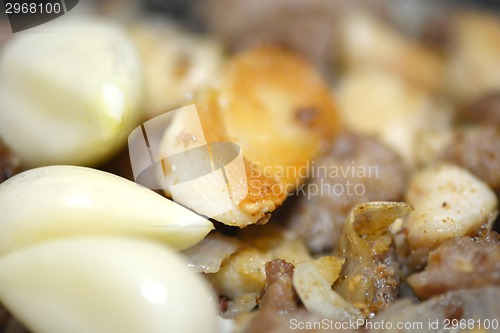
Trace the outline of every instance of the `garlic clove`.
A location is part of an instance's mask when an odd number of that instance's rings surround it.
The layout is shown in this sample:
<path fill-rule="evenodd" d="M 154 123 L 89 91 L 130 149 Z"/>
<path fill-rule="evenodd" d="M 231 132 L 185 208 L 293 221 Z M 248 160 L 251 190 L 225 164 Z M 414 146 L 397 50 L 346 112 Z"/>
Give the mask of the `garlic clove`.
<path fill-rule="evenodd" d="M 89 168 L 73 166 L 50 166 L 30 170 L 17 175 L 0 185 L 0 209 L 2 216 L 0 223 L 0 254 L 12 251 L 18 248 L 47 239 L 79 235 L 106 234 L 122 234 L 149 238 L 163 241 L 178 249 L 185 249 L 195 244 L 205 237 L 214 225 L 204 218 L 150 190 L 117 176 L 101 171 Z"/>
<path fill-rule="evenodd" d="M 260 47 L 241 53 L 229 61 L 228 67 L 221 80 L 219 101 L 221 118 L 229 139 L 241 146 L 245 157 L 260 167 L 267 176 L 274 177 L 282 183 L 286 192 L 291 192 L 305 181 L 309 164 L 332 138 L 340 127 L 334 102 L 326 82 L 315 70 L 313 66 L 304 59 L 291 52 L 275 47 Z"/>
<path fill-rule="evenodd" d="M 0 298 L 3 304 L 24 324 L 32 331 L 38 333 L 70 332 L 75 333 L 130 333 L 145 332 L 152 333 L 181 332 L 186 333 L 217 332 L 217 309 L 214 296 L 207 284 L 202 278 L 188 269 L 182 257 L 160 245 L 148 241 L 116 238 L 77 238 L 51 241 L 25 248 L 0 258 Z"/>
<path fill-rule="evenodd" d="M 43 25 L 47 32 L 35 33 L 19 33 L 4 47 L 0 62 L 0 132 L 4 140 L 28 167 L 53 164 L 77 164 L 88 165 L 98 163 L 124 144 L 129 133 L 140 121 L 142 97 L 143 77 L 140 59 L 134 45 L 120 27 L 108 22 L 71 16 Z"/>

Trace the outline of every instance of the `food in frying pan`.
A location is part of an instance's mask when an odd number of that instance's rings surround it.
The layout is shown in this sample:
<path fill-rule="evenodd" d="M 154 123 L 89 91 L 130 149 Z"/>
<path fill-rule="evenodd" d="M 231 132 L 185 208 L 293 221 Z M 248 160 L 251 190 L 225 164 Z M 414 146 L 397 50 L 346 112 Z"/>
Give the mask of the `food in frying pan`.
<path fill-rule="evenodd" d="M 500 328 L 499 307 L 500 245 L 498 231 L 498 200 L 500 185 L 500 70 L 500 18 L 494 12 L 410 1 L 404 6 L 391 2 L 341 2 L 280 0 L 276 2 L 209 0 L 194 9 L 196 21 L 176 22 L 167 16 L 149 13 L 131 0 L 122 13 L 110 2 L 94 8 L 83 5 L 44 27 L 50 31 L 16 33 L 0 43 L 0 333 L 119 332 L 394 332 L 497 332 Z M 148 189 L 134 181 L 126 140 L 135 127 L 143 134 L 149 156 L 138 163 L 161 162 L 161 171 L 154 174 L 159 184 L 175 179 L 168 187 Z M 207 160 L 211 171 L 223 171 L 224 187 L 211 178 L 187 179 L 186 172 L 205 173 Z M 168 121 L 154 142 L 148 134 L 148 122 L 165 115 Z M 235 148 L 243 168 L 232 170 L 220 153 Z M 207 159 L 175 159 L 203 147 Z M 217 198 L 231 197 L 231 208 L 220 213 Z"/>

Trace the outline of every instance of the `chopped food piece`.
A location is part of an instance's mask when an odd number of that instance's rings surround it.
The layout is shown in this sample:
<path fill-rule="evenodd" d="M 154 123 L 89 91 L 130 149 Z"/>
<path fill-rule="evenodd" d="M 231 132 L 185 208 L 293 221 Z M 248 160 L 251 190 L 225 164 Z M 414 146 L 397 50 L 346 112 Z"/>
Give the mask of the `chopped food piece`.
<path fill-rule="evenodd" d="M 481 125 L 455 131 L 451 141 L 441 154 L 441 158 L 446 161 L 457 164 L 468 170 L 488 184 L 493 190 L 500 190 L 500 126 L 495 127 L 490 125 Z M 500 109 L 496 112 L 500 115 Z"/>
<path fill-rule="evenodd" d="M 331 62 L 332 55 L 336 50 L 336 44 L 338 37 L 338 17 L 342 15 L 342 9 L 359 5 L 364 5 L 378 10 L 380 3 L 368 0 L 335 1 L 313 0 L 304 1 L 290 0 L 254 0 L 250 2 L 238 0 L 210 0 L 204 2 L 198 10 L 199 15 L 202 19 L 216 35 L 221 36 L 234 51 L 266 44 L 280 45 L 295 51 L 307 57 L 319 67 L 327 69 Z"/>
<path fill-rule="evenodd" d="M 333 256 L 324 256 L 312 261 L 313 264 L 324 279 L 331 285 L 336 281 L 339 276 L 343 266 L 345 262 L 345 258 L 340 258 Z"/>
<path fill-rule="evenodd" d="M 349 321 L 345 321 L 341 322 L 327 319 L 321 316 L 313 314 L 303 308 L 286 314 L 278 315 L 274 312 L 270 311 L 260 311 L 252 317 L 242 330 L 243 333 L 260 333 L 264 332 L 283 333 L 361 333 L 361 330 L 353 329 L 349 327 Z M 338 328 L 335 327 L 336 323 Z"/>
<path fill-rule="evenodd" d="M 408 282 L 413 289 L 416 295 L 421 299 L 444 293 L 450 290 L 454 290 L 458 289 L 500 285 L 500 236 L 495 232 L 491 232 L 485 237 L 459 237 L 444 242 L 437 248 L 430 252 L 426 269 L 422 272 L 414 274 L 408 278 Z"/>
<path fill-rule="evenodd" d="M 245 248 L 232 255 L 222 263 L 221 268 L 215 273 L 206 275 L 210 280 L 219 294 L 234 299 L 243 294 L 258 293 L 265 287 L 266 281 L 265 267 L 266 263 L 272 259 L 269 254 L 265 253 L 253 248 Z"/>
<path fill-rule="evenodd" d="M 488 94 L 485 96 L 480 98 L 470 106 L 463 111 L 463 115 L 465 119 L 493 126 L 500 127 L 500 88 L 499 90 Z"/>
<path fill-rule="evenodd" d="M 403 196 L 407 182 L 407 170 L 402 160 L 396 153 L 373 137 L 344 132 L 336 137 L 332 146 L 326 154 L 316 160 L 311 168 L 311 179 L 309 184 L 302 187 L 305 193 L 299 197 L 298 205 L 293 208 L 290 224 L 292 229 L 305 238 L 310 249 L 314 252 L 320 252 L 334 247 L 342 233 L 344 222 L 349 212 L 356 204 L 371 201 L 400 200 Z"/>
<path fill-rule="evenodd" d="M 259 308 L 269 312 L 271 310 L 280 313 L 285 313 L 298 309 L 298 296 L 292 284 L 292 280 L 294 265 L 283 260 L 279 259 L 276 259 L 265 263 L 266 281 L 266 287 L 263 289 L 261 298 L 259 303 Z"/>
<path fill-rule="evenodd" d="M 220 87 L 215 91 L 205 91 L 196 101 L 197 114 L 176 113 L 165 133 L 160 150 L 160 159 L 166 158 L 169 171 L 177 176 L 173 185 L 178 185 L 186 166 L 170 161 L 168 157 L 192 148 L 200 147 L 202 138 L 212 147 L 216 142 L 231 142 L 238 145 L 244 161 L 244 172 L 236 169 L 230 191 L 234 199 L 236 193 L 247 192 L 240 200 L 233 200 L 232 207 L 223 213 L 212 215 L 211 210 L 219 203 L 208 199 L 223 196 L 228 186 L 217 186 L 212 182 L 196 183 L 178 188 L 176 201 L 199 213 L 229 225 L 243 227 L 254 223 L 265 224 L 272 213 L 286 198 L 287 194 L 292 192 L 305 181 L 310 160 L 317 155 L 333 136 L 338 127 L 335 107 L 326 84 L 310 64 L 293 53 L 272 47 L 263 47 L 240 54 L 229 61 L 228 67 L 222 76 Z M 193 129 L 199 116 L 203 129 Z M 255 128 L 259 128 L 259 135 L 255 135 Z"/>
<path fill-rule="evenodd" d="M 467 235 L 475 235 L 483 225 L 491 227 L 493 220 L 496 215 L 497 199 L 493 191 L 482 181 L 474 176 L 466 170 L 451 164 L 442 164 L 429 167 L 414 174 L 409 187 L 407 195 L 408 202 L 414 206 L 415 210 L 410 214 L 406 223 L 409 244 L 412 250 L 429 251 L 435 248 L 445 240 Z"/>
<path fill-rule="evenodd" d="M 371 202 L 357 205 L 351 211 L 347 218 L 342 235 L 337 246 L 337 254 L 346 260 L 339 278 L 333 286 L 335 291 L 359 309 L 366 316 L 379 312 L 394 301 L 398 295 L 399 290 L 400 276 L 398 264 L 395 258 L 392 235 L 389 230 L 390 225 L 398 218 L 410 213 L 412 209 L 410 205 L 400 202 Z"/>
<path fill-rule="evenodd" d="M 125 144 L 130 131 L 140 122 L 142 115 L 142 64 L 133 44 L 119 24 L 99 19 L 83 18 L 77 16 L 67 20 L 55 20 L 43 26 L 54 33 L 16 34 L 2 50 L 0 62 L 0 132 L 4 141 L 20 158 L 23 164 L 29 167 L 59 164 L 94 165 L 108 159 Z"/>
<path fill-rule="evenodd" d="M 253 309 L 257 306 L 257 301 L 260 297 L 260 293 L 254 292 L 256 293 L 250 293 L 242 294 L 235 298 L 229 301 L 226 296 L 222 296 L 218 299 L 223 299 L 224 308 L 221 309 L 221 316 L 224 318 L 232 318 L 249 313 Z"/>

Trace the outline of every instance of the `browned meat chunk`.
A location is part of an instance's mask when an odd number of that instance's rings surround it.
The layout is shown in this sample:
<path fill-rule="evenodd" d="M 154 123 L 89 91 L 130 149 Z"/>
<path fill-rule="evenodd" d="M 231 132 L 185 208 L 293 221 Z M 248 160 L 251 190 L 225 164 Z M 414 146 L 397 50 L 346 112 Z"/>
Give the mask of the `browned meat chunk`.
<path fill-rule="evenodd" d="M 500 127 L 500 92 L 495 92 L 497 93 L 492 93 L 480 99 L 474 104 L 470 107 L 466 109 L 464 113 L 464 117 L 468 120 L 474 121 L 486 124 L 493 125 Z"/>
<path fill-rule="evenodd" d="M 266 263 L 265 267 L 266 277 L 266 286 L 261 297 L 259 304 L 259 308 L 263 310 L 273 310 L 280 313 L 286 313 L 294 310 L 298 308 L 298 296 L 292 284 L 292 279 L 294 267 L 292 264 L 280 259 L 276 259 Z"/>
<path fill-rule="evenodd" d="M 21 171 L 21 164 L 19 159 L 5 146 L 0 139 L 0 183 L 13 176 Z"/>
<path fill-rule="evenodd" d="M 345 219 L 350 210 L 358 203 L 373 201 L 399 200 L 405 191 L 407 180 L 407 172 L 401 158 L 397 154 L 374 138 L 349 133 L 339 135 L 328 154 L 317 161 L 312 165 L 311 182 L 302 187 L 304 191 L 291 218 L 291 227 L 304 237 L 310 249 L 314 252 L 318 252 L 333 248 L 341 234 Z"/>
<path fill-rule="evenodd" d="M 459 165 L 467 169 L 487 183 L 491 187 L 496 190 L 500 189 L 500 127 L 482 125 L 475 127 L 466 129 L 457 132 L 451 144 L 443 151 L 443 159 Z"/>
<path fill-rule="evenodd" d="M 429 255 L 428 265 L 424 271 L 412 275 L 408 278 L 408 282 L 414 290 L 415 294 L 421 298 L 426 298 L 452 290 L 477 287 L 500 284 L 500 235 L 492 231 L 485 237 L 472 238 L 468 237 L 462 237 L 449 240 L 442 244 Z"/>

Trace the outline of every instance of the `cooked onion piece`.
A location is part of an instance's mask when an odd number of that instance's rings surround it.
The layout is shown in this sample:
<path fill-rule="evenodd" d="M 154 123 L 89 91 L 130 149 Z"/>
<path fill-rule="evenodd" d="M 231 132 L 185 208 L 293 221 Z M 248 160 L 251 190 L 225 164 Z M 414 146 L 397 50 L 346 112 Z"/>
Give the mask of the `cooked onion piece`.
<path fill-rule="evenodd" d="M 233 318 L 240 315 L 247 313 L 254 309 L 257 305 L 257 300 L 259 297 L 260 293 L 251 293 L 247 294 L 242 294 L 237 297 L 233 300 L 228 301 L 228 306 L 227 310 L 220 315 L 224 318 Z"/>
<path fill-rule="evenodd" d="M 354 321 L 363 317 L 359 310 L 350 303 L 345 300 L 336 292 L 331 289 L 331 284 L 327 281 L 313 264 L 309 262 L 304 262 L 296 265 L 293 276 L 293 285 L 303 303 L 307 310 L 314 314 L 318 315 L 322 317 L 339 321 L 349 320 Z"/>
<path fill-rule="evenodd" d="M 324 81 L 309 63 L 294 54 L 277 48 L 265 47 L 250 50 L 235 57 L 228 65 L 228 69 L 222 79 L 219 98 L 222 118 L 229 139 L 241 146 L 247 159 L 264 167 L 266 175 L 275 177 L 291 191 L 301 182 L 298 168 L 305 165 L 317 154 L 325 140 L 331 137 L 338 127 L 335 108 L 327 86 Z"/>
<path fill-rule="evenodd" d="M 17 34 L 4 49 L 0 61 L 0 131 L 5 142 L 21 159 L 28 167 L 53 164 L 95 164 L 107 158 L 125 143 L 127 135 L 137 125 L 142 115 L 141 111 L 143 76 L 139 57 L 131 41 L 118 25 L 93 19 L 78 19 L 73 16 L 69 19 L 57 20 L 43 26 L 51 33 L 37 33 Z"/>
<path fill-rule="evenodd" d="M 382 69 L 401 76 L 427 90 L 438 91 L 443 89 L 444 65 L 443 59 L 424 46 L 413 41 L 387 26 L 376 18 L 365 13 L 357 12 L 344 15 L 341 21 L 340 30 L 340 40 L 343 60 L 350 69 L 365 67 Z"/>
<path fill-rule="evenodd" d="M 132 37 L 137 46 L 144 64 L 145 78 L 145 105 L 147 118 L 151 118 L 179 106 L 187 100 L 192 92 L 202 88 L 218 78 L 220 74 L 221 65 L 223 60 L 222 46 L 217 40 L 208 37 L 191 34 L 177 26 L 162 19 L 155 21 L 148 17 L 148 20 L 141 20 L 133 24 L 129 30 Z"/>
<path fill-rule="evenodd" d="M 447 86 L 450 93 L 458 102 L 467 103 L 471 103 L 489 93 L 495 92 L 500 89 L 500 68 L 498 64 L 500 61 L 500 19 L 496 16 L 485 12 L 481 13 L 477 12 L 464 12 L 453 19 L 450 31 L 452 31 L 452 41 L 449 53 L 449 59 L 446 70 L 447 78 Z"/>
<path fill-rule="evenodd" d="M 343 234 L 339 241 L 337 251 L 339 256 L 346 260 L 339 279 L 334 283 L 334 289 L 349 302 L 353 304 L 367 316 L 384 308 L 397 297 L 400 276 L 398 265 L 394 257 L 392 236 L 389 229 L 394 220 L 407 214 L 412 210 L 412 206 L 402 202 L 371 202 L 357 205 L 352 209 L 345 222 Z"/>
<path fill-rule="evenodd" d="M 200 242 L 194 246 L 185 250 L 182 254 L 185 256 L 188 262 L 188 266 L 195 272 L 214 273 L 220 269 L 222 262 L 242 247 L 242 243 L 238 239 L 222 235 L 218 233 L 211 233 Z"/>
<path fill-rule="evenodd" d="M 41 333 L 70 332 L 78 333 L 99 332 L 131 333 L 144 332 L 158 333 L 173 332 L 217 332 L 217 320 L 214 296 L 205 281 L 188 269 L 183 259 L 166 247 L 150 242 L 129 239 L 111 238 L 76 238 L 50 241 L 21 249 L 0 258 L 0 298 L 3 304 L 24 324 L 34 332 Z"/>
<path fill-rule="evenodd" d="M 195 186 L 186 186 L 177 194 L 181 199 L 180 203 L 202 214 L 207 215 L 227 224 L 243 227 L 249 224 L 267 222 L 270 213 L 285 200 L 286 196 L 302 183 L 307 175 L 308 162 L 321 150 L 338 127 L 335 109 L 326 85 L 310 64 L 292 53 L 276 48 L 265 47 L 251 50 L 233 58 L 222 76 L 219 90 L 206 92 L 195 99 L 198 114 L 179 113 L 173 117 L 171 125 L 166 131 L 160 150 L 161 159 L 189 149 L 203 146 L 203 139 L 213 148 L 215 142 L 232 142 L 239 146 L 244 160 L 244 174 L 236 169 L 230 190 L 233 195 L 247 192 L 241 200 L 233 200 L 235 205 L 225 213 L 214 216 L 209 213 L 218 202 L 208 198 L 222 196 L 226 188 L 218 186 L 215 181 L 207 180 Z M 183 166 L 169 161 L 169 172 L 183 172 Z M 199 116 L 203 129 L 192 128 Z"/>
<path fill-rule="evenodd" d="M 359 69 L 351 72 L 342 80 L 338 93 L 339 101 L 339 110 L 341 118 L 347 127 L 353 131 L 362 134 L 375 135 L 384 143 L 395 150 L 405 161 L 408 166 L 415 166 L 423 157 L 421 152 L 417 149 L 421 139 L 429 133 L 443 132 L 451 127 L 451 113 L 448 107 L 424 91 L 417 88 L 393 74 L 371 69 Z"/>
<path fill-rule="evenodd" d="M 409 216 L 406 225 L 410 247 L 414 250 L 419 249 L 433 249 L 445 240 L 457 237 L 476 234 L 482 225 L 487 224 L 494 218 L 497 205 L 497 198 L 488 185 L 471 174 L 466 170 L 451 164 L 441 164 L 436 166 L 432 166 L 416 173 L 410 183 L 407 195 L 408 202 L 416 208 Z"/>
<path fill-rule="evenodd" d="M 73 166 L 50 166 L 30 170 L 12 177 L 0 185 L 0 209 L 2 216 L 0 223 L 0 254 L 12 251 L 24 246 L 52 238 L 57 238 L 99 234 L 114 235 L 126 235 L 149 238 L 163 241 L 178 249 L 185 249 L 199 242 L 213 227 L 212 223 L 202 217 L 155 193 L 134 183 L 117 176 L 93 169 Z"/>

